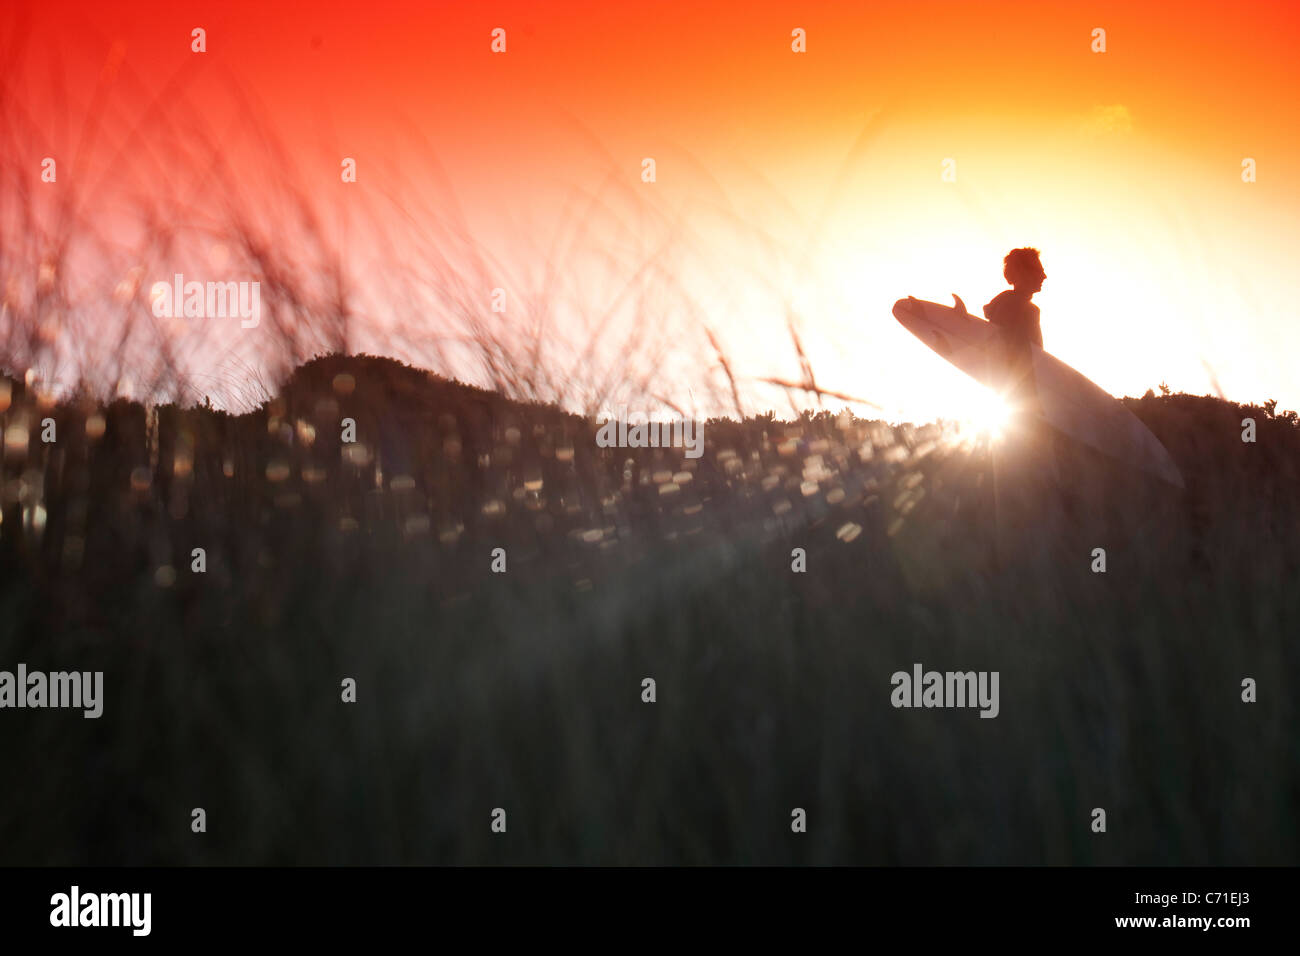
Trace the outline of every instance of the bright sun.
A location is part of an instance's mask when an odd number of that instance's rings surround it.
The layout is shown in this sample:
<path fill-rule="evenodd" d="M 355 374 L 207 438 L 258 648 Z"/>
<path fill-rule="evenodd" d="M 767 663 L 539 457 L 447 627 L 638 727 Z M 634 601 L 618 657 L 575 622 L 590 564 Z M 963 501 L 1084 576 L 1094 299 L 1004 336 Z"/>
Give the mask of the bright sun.
<path fill-rule="evenodd" d="M 975 430 L 992 438 L 1000 438 L 1010 421 L 1011 409 L 1008 403 L 996 392 L 987 388 L 979 390 L 978 394 L 973 397 L 966 410 L 965 417 L 968 422 Z"/>

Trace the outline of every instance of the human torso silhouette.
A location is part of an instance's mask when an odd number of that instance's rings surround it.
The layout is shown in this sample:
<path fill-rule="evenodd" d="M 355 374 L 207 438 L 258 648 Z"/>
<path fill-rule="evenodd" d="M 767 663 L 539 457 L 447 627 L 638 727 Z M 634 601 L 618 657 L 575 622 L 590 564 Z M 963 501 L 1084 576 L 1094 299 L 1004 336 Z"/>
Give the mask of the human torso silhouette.
<path fill-rule="evenodd" d="M 1040 309 L 1026 297 L 1013 290 L 1005 290 L 984 306 L 985 317 L 993 324 L 1002 328 L 1009 337 L 1021 344 L 1035 344 L 1042 348 L 1043 342 L 1040 325 Z"/>
<path fill-rule="evenodd" d="M 1000 392 L 1022 411 L 1037 410 L 1038 402 L 1032 368 L 1031 345 L 1042 347 L 1043 342 L 1040 325 L 1040 311 L 1027 296 L 1014 290 L 1005 290 L 984 306 L 985 317 L 1002 331 L 1003 383 Z"/>

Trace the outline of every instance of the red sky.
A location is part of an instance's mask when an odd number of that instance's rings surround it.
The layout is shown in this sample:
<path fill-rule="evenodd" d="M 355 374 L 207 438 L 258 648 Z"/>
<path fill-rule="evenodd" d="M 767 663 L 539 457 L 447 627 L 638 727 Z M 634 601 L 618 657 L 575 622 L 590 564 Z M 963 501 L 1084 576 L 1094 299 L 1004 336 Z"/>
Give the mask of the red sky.
<path fill-rule="evenodd" d="M 1209 392 L 1211 371 L 1230 397 L 1299 406 L 1296 239 L 1300 205 L 1300 124 L 1296 123 L 1300 10 L 1294 3 L 821 3 L 243 3 L 44 3 L 9 3 L 5 16 L 6 113 L 27 118 L 6 144 L 5 165 L 38 173 L 40 156 L 60 159 L 60 187 L 85 190 L 82 214 L 95 229 L 129 231 L 130 196 L 162 188 L 202 220 L 221 206 L 200 142 L 216 143 L 243 202 L 273 215 L 287 186 L 310 198 L 357 287 L 358 308 L 380 329 L 397 310 L 372 232 L 423 228 L 421 217 L 458 203 L 472 240 L 498 258 L 504 287 L 552 267 L 564 274 L 551 337 L 560 357 L 581 348 L 589 333 L 579 316 L 602 309 L 649 262 L 662 289 L 643 290 L 644 306 L 619 318 L 664 348 L 658 364 L 678 396 L 712 358 L 696 332 L 707 323 L 751 378 L 799 374 L 784 322 L 793 307 L 820 381 L 909 415 L 948 414 L 971 388 L 894 324 L 888 306 L 905 294 L 945 301 L 954 290 L 974 309 L 1001 290 L 1000 257 L 1013 245 L 1039 245 L 1049 277 L 1040 301 L 1047 347 L 1115 393 L 1139 393 L 1163 380 L 1179 390 Z M 340 157 L 357 158 L 358 183 L 339 182 Z M 213 261 L 197 243 L 188 272 L 199 273 Z M 192 28 L 207 30 L 207 53 L 190 52 Z M 492 28 L 506 29 L 507 53 L 490 52 Z M 642 158 L 656 158 L 657 182 L 640 182 Z M 1242 158 L 1257 160 L 1258 182 L 1241 182 Z M 807 31 L 807 53 L 790 51 L 793 28 Z M 1090 50 L 1095 27 L 1106 29 L 1106 53 Z M 555 247 L 555 235 L 582 225 L 587 232 Z M 955 160 L 957 182 L 941 181 L 943 160 Z M 270 158 L 268 134 L 286 149 L 283 163 Z M 756 390 L 753 409 L 785 402 Z M 217 338 L 233 349 L 241 331 L 220 329 Z M 288 255 L 302 237 L 284 229 Z"/>

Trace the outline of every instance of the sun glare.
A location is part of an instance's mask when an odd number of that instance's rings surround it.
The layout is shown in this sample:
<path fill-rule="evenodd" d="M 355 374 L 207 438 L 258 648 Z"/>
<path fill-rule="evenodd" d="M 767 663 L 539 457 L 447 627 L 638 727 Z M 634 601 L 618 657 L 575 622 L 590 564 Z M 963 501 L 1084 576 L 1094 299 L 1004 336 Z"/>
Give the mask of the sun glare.
<path fill-rule="evenodd" d="M 978 433 L 994 439 L 1001 438 L 1011 419 L 1011 407 L 1003 398 L 991 389 L 981 389 L 977 397 L 973 398 L 966 411 L 965 418 L 969 426 Z"/>

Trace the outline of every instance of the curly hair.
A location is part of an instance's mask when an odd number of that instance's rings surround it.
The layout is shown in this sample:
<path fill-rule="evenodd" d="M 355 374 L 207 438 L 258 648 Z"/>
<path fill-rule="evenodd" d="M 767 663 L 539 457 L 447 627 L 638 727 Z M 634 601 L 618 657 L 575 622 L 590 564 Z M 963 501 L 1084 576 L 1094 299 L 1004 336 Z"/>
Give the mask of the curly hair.
<path fill-rule="evenodd" d="M 1007 281 L 1014 284 L 1013 274 L 1022 273 L 1026 270 L 1035 267 L 1041 268 L 1040 253 L 1036 248 L 1026 247 L 1012 250 L 1004 259 L 1004 276 Z"/>

